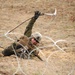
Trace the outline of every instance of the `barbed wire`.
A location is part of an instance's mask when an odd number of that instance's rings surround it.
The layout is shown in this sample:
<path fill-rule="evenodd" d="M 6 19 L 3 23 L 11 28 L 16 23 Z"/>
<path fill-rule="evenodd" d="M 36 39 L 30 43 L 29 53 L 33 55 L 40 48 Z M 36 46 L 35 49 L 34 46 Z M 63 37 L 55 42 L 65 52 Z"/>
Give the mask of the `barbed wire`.
<path fill-rule="evenodd" d="M 33 52 L 37 50 L 38 51 L 41 53 L 44 58 L 43 60 L 45 61 L 43 61 L 45 64 L 45 69 L 42 73 L 41 75 L 44 75 L 47 70 L 47 69 L 49 66 L 48 65 L 50 57 L 56 53 L 58 53 L 60 49 L 60 51 L 66 53 L 63 48 L 62 48 L 58 45 L 57 44 L 57 43 L 62 42 L 68 42 L 65 40 L 60 40 L 54 41 L 51 37 L 45 36 L 42 37 L 45 38 L 54 43 L 52 45 L 50 44 L 46 45 L 48 46 L 43 46 L 39 47 L 35 46 L 35 50 L 34 48 L 28 55 L 28 56 L 27 60 L 28 59 L 32 58 L 30 57 Z M 13 46 L 12 46 L 14 53 L 15 53 L 18 66 L 16 69 L 16 71 L 11 75 L 14 75 L 20 71 L 22 74 L 27 75 L 23 70 L 21 67 L 20 61 L 18 56 L 17 55 L 15 50 Z M 55 46 L 59 49 L 56 51 L 54 51 L 50 54 L 48 55 L 50 56 L 46 57 L 41 49 L 41 48 L 54 47 Z M 8 30 L 5 34 L 0 36 L 1 37 L 5 37 L 11 41 L 13 42 L 17 40 L 15 40 L 7 35 L 11 34 L 9 35 L 18 34 L 20 33 L 11 33 L 10 34 Z M 66 75 L 70 75 L 74 72 L 75 68 L 74 66 L 74 68 Z M 20 56 L 21 59 L 23 53 L 24 54 L 27 52 L 23 51 Z M 26 50 L 26 47 L 19 43 L 22 47 Z M 25 63 L 27 67 L 28 63 L 29 62 Z M 22 34 L 20 34 L 20 35 L 21 35 Z M 15 35 L 15 37 L 16 37 L 16 36 Z"/>

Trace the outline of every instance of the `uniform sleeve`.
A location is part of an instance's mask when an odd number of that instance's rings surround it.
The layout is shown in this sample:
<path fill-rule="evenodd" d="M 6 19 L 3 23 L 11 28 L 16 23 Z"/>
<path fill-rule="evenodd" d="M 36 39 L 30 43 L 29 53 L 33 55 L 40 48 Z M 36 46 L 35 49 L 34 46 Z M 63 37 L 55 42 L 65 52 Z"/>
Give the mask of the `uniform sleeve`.
<path fill-rule="evenodd" d="M 36 18 L 32 17 L 32 18 L 27 26 L 25 31 L 24 34 L 25 35 L 28 37 L 30 37 L 32 33 L 32 29 L 36 20 Z"/>

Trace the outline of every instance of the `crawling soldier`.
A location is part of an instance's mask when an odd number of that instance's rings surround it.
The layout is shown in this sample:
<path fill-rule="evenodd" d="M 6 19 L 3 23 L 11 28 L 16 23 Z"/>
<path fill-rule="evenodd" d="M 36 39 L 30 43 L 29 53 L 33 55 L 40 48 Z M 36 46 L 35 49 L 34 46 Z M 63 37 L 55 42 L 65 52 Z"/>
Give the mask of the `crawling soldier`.
<path fill-rule="evenodd" d="M 8 56 L 12 55 L 16 53 L 17 56 L 22 56 L 24 59 L 25 57 L 28 58 L 29 53 L 31 57 L 32 56 L 35 56 L 39 58 L 41 60 L 42 60 L 38 54 L 40 53 L 38 52 L 40 51 L 36 50 L 36 45 L 37 47 L 40 41 L 41 41 L 42 35 L 38 32 L 32 33 L 32 29 L 35 22 L 41 14 L 39 11 L 36 11 L 35 14 L 31 19 L 29 23 L 26 28 L 25 33 L 24 31 L 24 36 L 20 37 L 17 41 L 16 43 L 16 41 L 2 51 L 2 53 L 4 56 Z"/>

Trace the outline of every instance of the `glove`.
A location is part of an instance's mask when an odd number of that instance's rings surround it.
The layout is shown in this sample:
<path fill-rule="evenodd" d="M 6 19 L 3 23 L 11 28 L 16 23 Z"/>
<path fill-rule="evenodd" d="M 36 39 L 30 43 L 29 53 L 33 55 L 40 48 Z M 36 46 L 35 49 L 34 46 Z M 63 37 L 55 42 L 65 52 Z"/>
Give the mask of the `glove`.
<path fill-rule="evenodd" d="M 34 18 L 37 19 L 41 14 L 41 12 L 37 11 L 35 11 L 35 13 Z"/>

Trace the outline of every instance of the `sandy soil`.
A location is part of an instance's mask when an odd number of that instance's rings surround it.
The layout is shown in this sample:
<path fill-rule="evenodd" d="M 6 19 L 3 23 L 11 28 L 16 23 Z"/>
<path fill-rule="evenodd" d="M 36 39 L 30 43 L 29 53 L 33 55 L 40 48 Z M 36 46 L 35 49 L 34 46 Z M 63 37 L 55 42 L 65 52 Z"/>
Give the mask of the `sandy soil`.
<path fill-rule="evenodd" d="M 39 54 L 42 58 L 44 60 L 43 62 L 39 60 L 39 59 L 35 57 L 32 59 L 24 59 L 18 58 L 14 55 L 13 55 L 9 57 L 3 57 L 3 55 L 1 53 L 3 50 L 4 49 L 0 48 L 0 75 L 75 75 L 75 0 L 0 0 L 0 46 L 4 47 L 4 48 L 10 45 L 13 41 L 10 40 L 4 36 L 3 35 L 8 31 L 12 29 L 21 23 L 34 15 L 34 11 L 38 10 L 45 13 L 45 12 L 52 13 L 53 13 L 55 8 L 57 9 L 57 15 L 55 16 L 43 16 L 39 17 L 39 18 L 36 22 L 33 28 L 33 32 L 39 31 L 43 36 L 42 40 L 40 44 L 40 47 L 44 47 Z M 29 21 L 28 21 L 12 32 L 17 33 L 19 34 L 8 35 L 15 40 L 15 35 L 18 38 L 23 35 L 25 28 L 27 25 Z M 64 41 L 58 42 L 56 45 L 52 46 L 54 43 L 53 44 L 52 39 L 55 42 L 59 40 L 66 40 Z M 61 49 L 58 48 L 60 47 Z"/>

